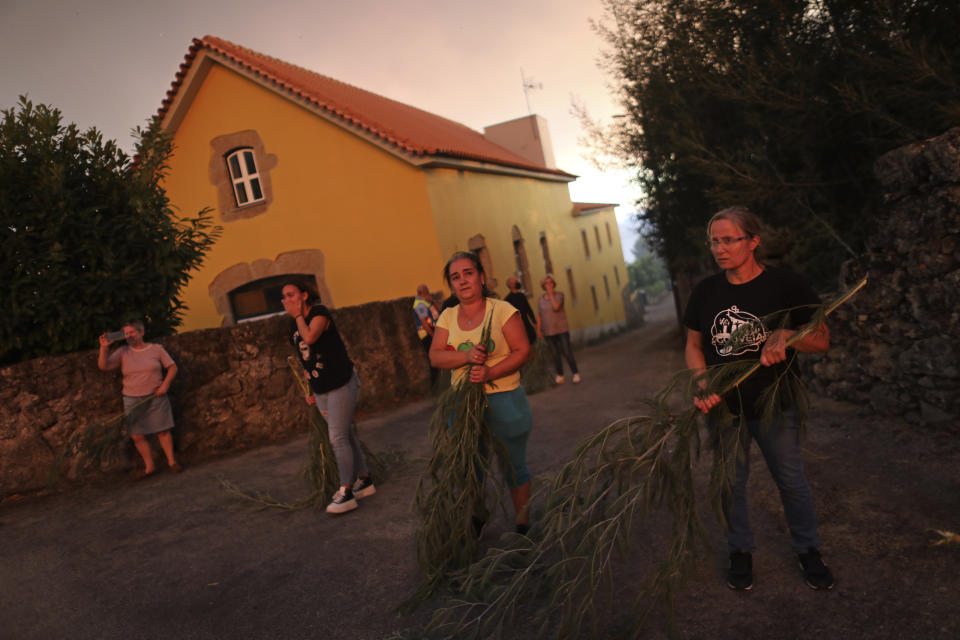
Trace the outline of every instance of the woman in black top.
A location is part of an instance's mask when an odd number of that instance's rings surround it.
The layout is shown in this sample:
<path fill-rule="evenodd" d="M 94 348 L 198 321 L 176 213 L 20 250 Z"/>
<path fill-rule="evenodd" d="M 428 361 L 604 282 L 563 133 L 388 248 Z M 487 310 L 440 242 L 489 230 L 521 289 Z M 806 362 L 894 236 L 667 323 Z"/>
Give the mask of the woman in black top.
<path fill-rule="evenodd" d="M 356 499 L 375 494 L 375 488 L 370 477 L 365 458 L 354 428 L 353 419 L 359 393 L 359 380 L 329 311 L 319 300 L 315 293 L 302 283 L 288 282 L 282 287 L 282 300 L 285 310 L 293 319 L 291 326 L 291 342 L 300 354 L 300 360 L 313 394 L 306 397 L 307 403 L 316 405 L 328 423 L 330 440 L 337 463 L 341 487 L 334 495 L 326 511 L 334 514 L 343 513 L 358 508 Z"/>

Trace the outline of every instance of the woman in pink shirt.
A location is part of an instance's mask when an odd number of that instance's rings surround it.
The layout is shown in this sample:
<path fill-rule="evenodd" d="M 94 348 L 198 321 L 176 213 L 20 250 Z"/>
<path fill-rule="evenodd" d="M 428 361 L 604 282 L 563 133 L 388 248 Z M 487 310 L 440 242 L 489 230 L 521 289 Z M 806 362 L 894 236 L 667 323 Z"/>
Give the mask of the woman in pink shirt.
<path fill-rule="evenodd" d="M 175 460 L 171 430 L 174 425 L 171 406 L 166 394 L 178 369 L 170 356 L 161 345 L 143 342 L 144 328 L 142 322 L 135 320 L 124 324 L 123 329 L 127 344 L 109 354 L 109 342 L 104 334 L 99 337 L 100 347 L 97 366 L 104 371 L 120 368 L 123 375 L 122 394 L 128 429 L 135 446 L 145 463 L 144 477 L 154 474 L 157 470 L 146 435 L 156 433 L 171 471 L 182 472 L 182 466 Z"/>

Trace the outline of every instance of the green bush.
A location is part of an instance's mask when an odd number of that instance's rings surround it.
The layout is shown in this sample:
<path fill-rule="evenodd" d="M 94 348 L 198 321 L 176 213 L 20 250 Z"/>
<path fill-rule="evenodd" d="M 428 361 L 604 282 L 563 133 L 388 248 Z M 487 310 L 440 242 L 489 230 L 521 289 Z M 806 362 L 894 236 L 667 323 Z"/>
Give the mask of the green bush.
<path fill-rule="evenodd" d="M 33 104 L 22 96 L 16 108 L 3 110 L 0 125 L 0 270 L 4 275 L 0 301 L 4 316 L 0 328 L 0 363 L 6 364 L 42 355 L 95 347 L 97 335 L 135 316 L 147 321 L 151 335 L 169 334 L 180 324 L 184 306 L 178 295 L 219 234 L 209 210 L 200 211 L 195 217 L 177 217 L 161 184 L 173 146 L 156 121 L 144 130 L 136 129 L 136 157 L 132 160 L 112 141 L 105 141 L 95 128 L 81 133 L 75 124 L 62 125 L 59 109 Z"/>

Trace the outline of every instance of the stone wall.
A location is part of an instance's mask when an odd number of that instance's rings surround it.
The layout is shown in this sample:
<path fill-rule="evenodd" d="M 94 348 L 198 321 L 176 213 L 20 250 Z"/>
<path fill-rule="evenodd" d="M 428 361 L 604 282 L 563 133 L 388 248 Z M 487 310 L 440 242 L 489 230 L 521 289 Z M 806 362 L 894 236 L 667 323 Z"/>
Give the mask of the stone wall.
<path fill-rule="evenodd" d="M 885 207 L 878 217 L 878 228 L 868 242 L 866 254 L 844 265 L 843 284 L 849 288 L 868 273 L 869 285 L 830 320 L 833 348 L 813 366 L 820 388 L 833 397 L 869 406 L 874 412 L 901 416 L 916 424 L 936 424 L 959 430 L 957 419 L 960 415 L 960 127 L 936 138 L 898 149 L 879 158 L 874 169 L 885 195 Z"/>
<path fill-rule="evenodd" d="M 179 458 L 187 464 L 281 440 L 305 432 L 309 413 L 286 359 L 295 353 L 288 341 L 289 318 L 281 316 L 228 328 L 200 330 L 158 339 L 176 361 L 179 370 L 170 393 L 176 417 L 174 436 Z M 76 432 L 122 412 L 119 372 L 101 372 L 97 367 L 97 350 L 40 358 L 0 368 L 0 499 L 44 490 L 52 461 Z M 412 324 L 411 297 L 398 300 L 333 310 L 334 320 L 356 365 L 362 386 L 359 412 L 394 406 L 423 396 L 429 391 L 429 365 Z M 128 440 L 120 460 L 95 473 L 79 478 L 68 468 L 61 479 L 60 488 L 109 479 L 142 465 Z M 154 443 L 156 460 L 162 461 L 162 455 Z"/>

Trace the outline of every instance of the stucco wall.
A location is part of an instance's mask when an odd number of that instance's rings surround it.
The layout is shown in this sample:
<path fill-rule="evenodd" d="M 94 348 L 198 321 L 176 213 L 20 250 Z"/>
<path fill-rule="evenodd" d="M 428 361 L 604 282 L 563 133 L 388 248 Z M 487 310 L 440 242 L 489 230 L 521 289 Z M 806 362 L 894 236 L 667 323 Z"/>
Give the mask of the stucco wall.
<path fill-rule="evenodd" d="M 443 257 L 439 252 L 422 173 L 416 168 L 290 100 L 215 63 L 174 136 L 175 150 L 165 184 L 173 205 L 190 214 L 204 207 L 218 208 L 217 190 L 210 178 L 211 141 L 220 136 L 251 129 L 257 133 L 266 153 L 276 157 L 276 166 L 270 171 L 273 201 L 265 212 L 250 218 L 225 222 L 216 216 L 225 231 L 185 290 L 182 298 L 190 308 L 185 318 L 185 330 L 221 326 L 221 319 L 207 289 L 216 276 L 233 265 L 275 260 L 280 253 L 314 248 L 323 252 L 325 285 L 330 295 L 325 303 L 337 308 L 414 294 L 418 284 L 427 283 L 433 291 L 442 287 L 439 272 Z"/>
<path fill-rule="evenodd" d="M 176 417 L 175 440 L 179 457 L 188 464 L 281 440 L 305 432 L 309 414 L 286 360 L 295 353 L 288 341 L 289 318 L 279 316 L 230 328 L 198 330 L 156 340 L 168 350 L 180 369 L 171 392 Z M 98 370 L 96 350 L 36 359 L 0 369 L 0 499 L 44 489 L 51 463 L 74 433 L 122 412 L 119 373 Z M 410 298 L 333 310 L 333 316 L 361 378 L 360 412 L 401 404 L 424 395 L 429 387 L 429 365 L 413 328 Z M 142 465 L 128 440 L 119 461 L 83 479 L 67 470 L 60 488 L 116 477 Z M 162 454 L 156 449 L 155 458 L 162 461 Z"/>
<path fill-rule="evenodd" d="M 490 256 L 497 293 L 506 296 L 506 279 L 516 271 L 512 230 L 515 225 L 522 236 L 532 283 L 531 305 L 536 309 L 536 296 L 542 293 L 539 283 L 546 273 L 540 242 L 540 232 L 545 234 L 558 290 L 566 295 L 565 309 L 573 334 L 582 336 L 590 327 L 605 328 L 624 325 L 626 318 L 619 290 L 627 281 L 616 220 L 612 209 L 574 217 L 567 183 L 433 168 L 427 172 L 427 185 L 442 253 L 447 257 L 457 250 L 467 250 L 470 238 L 482 234 Z M 567 266 L 572 269 L 577 295 L 576 302 L 572 298 L 566 272 Z M 591 257 L 585 256 L 580 229 L 587 231 Z M 595 311 L 590 290 L 592 284 L 596 289 L 599 309 Z M 608 298 L 602 276 L 607 275 L 610 293 Z M 594 225 L 599 231 L 601 243 L 598 250 Z"/>

